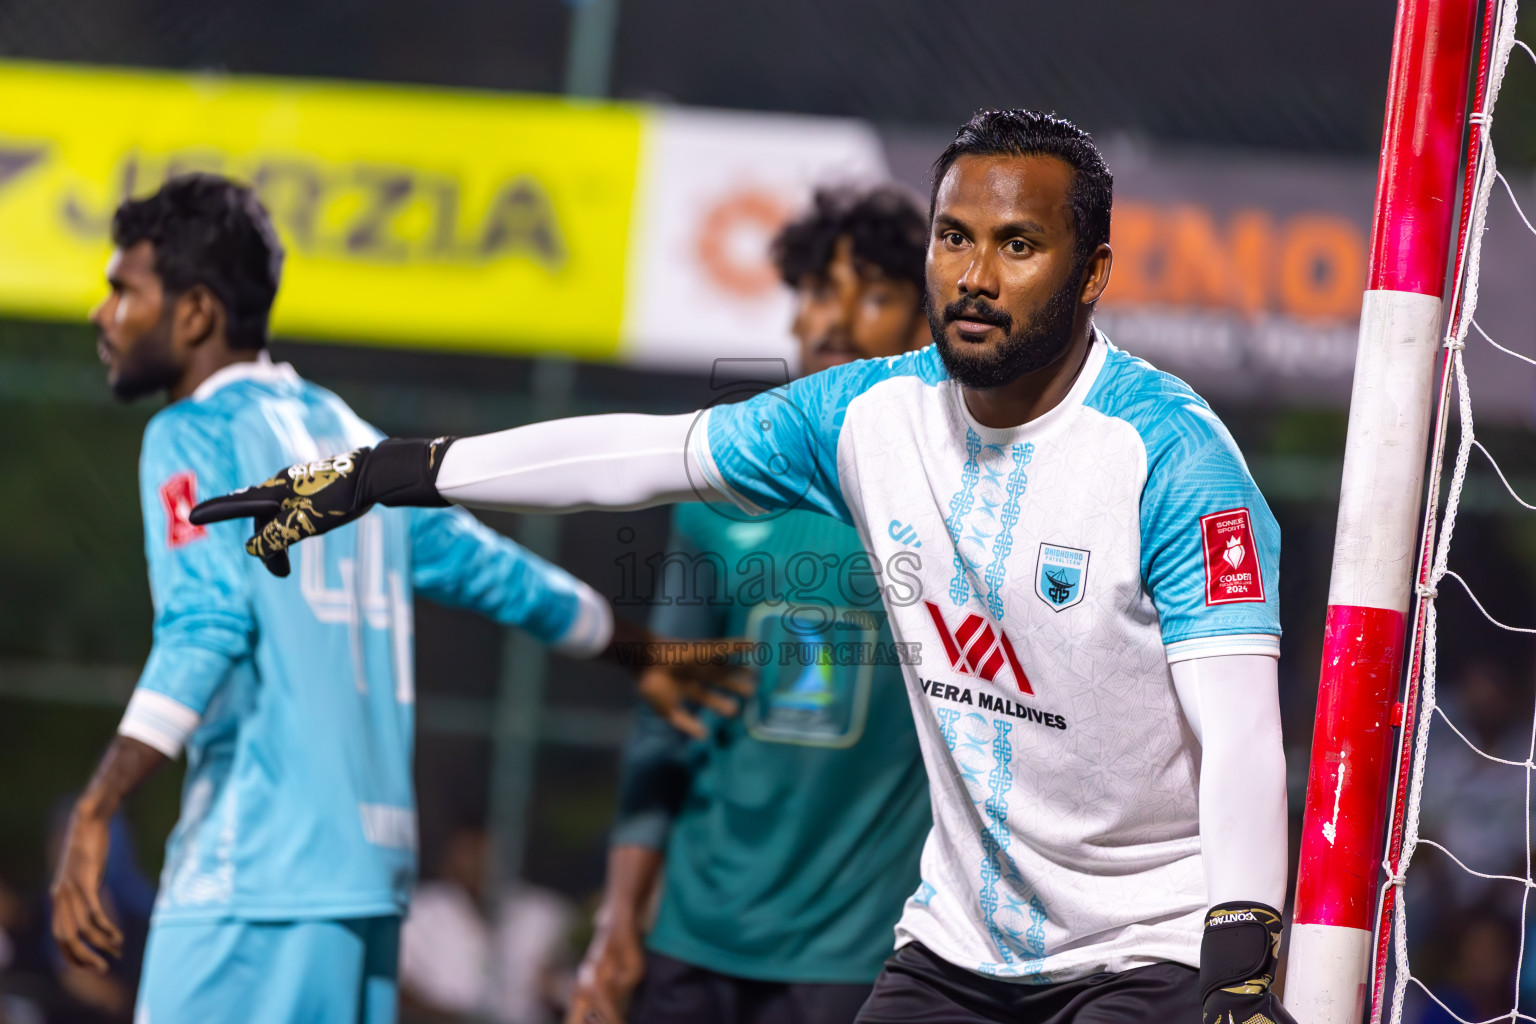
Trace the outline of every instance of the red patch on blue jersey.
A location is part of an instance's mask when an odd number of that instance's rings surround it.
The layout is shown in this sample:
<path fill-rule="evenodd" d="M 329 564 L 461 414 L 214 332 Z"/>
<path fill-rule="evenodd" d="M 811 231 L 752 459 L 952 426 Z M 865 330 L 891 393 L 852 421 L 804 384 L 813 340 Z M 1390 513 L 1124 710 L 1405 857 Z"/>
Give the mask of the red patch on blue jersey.
<path fill-rule="evenodd" d="M 159 492 L 165 510 L 167 523 L 167 547 L 173 549 L 205 537 L 207 532 L 203 527 L 192 524 L 189 517 L 192 509 L 197 503 L 196 491 L 197 487 L 195 472 L 183 471 L 172 476 L 160 487 Z"/>
<path fill-rule="evenodd" d="M 1263 602 L 1265 598 L 1259 559 L 1252 532 L 1250 513 L 1246 507 L 1205 515 L 1200 521 L 1206 576 L 1206 605 L 1246 602 Z"/>

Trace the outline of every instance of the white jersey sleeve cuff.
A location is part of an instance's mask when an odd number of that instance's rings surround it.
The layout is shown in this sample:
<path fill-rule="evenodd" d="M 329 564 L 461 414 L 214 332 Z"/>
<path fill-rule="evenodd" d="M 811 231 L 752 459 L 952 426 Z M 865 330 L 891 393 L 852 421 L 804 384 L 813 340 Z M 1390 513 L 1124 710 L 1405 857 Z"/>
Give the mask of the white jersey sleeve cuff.
<path fill-rule="evenodd" d="M 713 456 L 709 442 L 709 422 L 712 410 L 706 409 L 699 416 L 689 438 L 689 455 L 710 488 L 726 498 L 747 515 L 754 516 L 765 515 L 767 511 L 736 490 L 726 481 Z"/>
<path fill-rule="evenodd" d="M 1166 661 L 1170 664 L 1201 658 L 1241 655 L 1262 655 L 1276 658 L 1280 657 L 1280 637 L 1272 634 L 1233 634 L 1184 640 L 1165 645 Z"/>
<path fill-rule="evenodd" d="M 187 740 L 200 723 L 201 719 L 198 713 L 171 698 L 157 692 L 140 688 L 133 693 L 117 730 L 119 734 L 139 741 L 173 759 L 179 756 Z"/>
<path fill-rule="evenodd" d="M 576 616 L 565 632 L 552 646 L 554 650 L 572 657 L 584 659 L 594 657 L 607 648 L 612 639 L 614 629 L 612 609 L 608 602 L 588 585 L 580 584 L 576 594 L 578 603 Z"/>

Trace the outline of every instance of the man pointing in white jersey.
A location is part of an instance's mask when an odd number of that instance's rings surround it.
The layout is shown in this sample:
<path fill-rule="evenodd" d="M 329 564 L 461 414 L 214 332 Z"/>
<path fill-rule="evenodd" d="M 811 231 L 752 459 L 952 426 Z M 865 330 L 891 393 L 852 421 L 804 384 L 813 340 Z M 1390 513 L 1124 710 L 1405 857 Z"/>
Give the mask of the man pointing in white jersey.
<path fill-rule="evenodd" d="M 264 485 L 201 505 L 193 521 L 256 516 L 250 552 L 267 558 L 380 502 L 555 510 L 631 508 L 682 500 L 728 501 L 739 516 L 807 506 L 856 525 L 873 562 L 864 585 L 881 588 L 897 642 L 920 645 L 922 659 L 904 670 L 931 787 L 934 823 L 922 856 L 922 882 L 897 927 L 897 948 L 858 1019 L 869 1022 L 1289 1021 L 1271 990 L 1285 886 L 1285 787 L 1277 698 L 1279 531 L 1226 428 L 1185 384 L 1118 350 L 1093 325 L 1093 311 L 1109 280 L 1112 177 L 1085 132 L 1053 116 L 1015 110 L 977 113 L 936 163 L 926 279 L 934 345 L 912 354 L 833 367 L 742 403 L 683 417 L 602 416 L 550 422 L 475 438 L 386 441 L 339 466 L 296 467 Z"/>

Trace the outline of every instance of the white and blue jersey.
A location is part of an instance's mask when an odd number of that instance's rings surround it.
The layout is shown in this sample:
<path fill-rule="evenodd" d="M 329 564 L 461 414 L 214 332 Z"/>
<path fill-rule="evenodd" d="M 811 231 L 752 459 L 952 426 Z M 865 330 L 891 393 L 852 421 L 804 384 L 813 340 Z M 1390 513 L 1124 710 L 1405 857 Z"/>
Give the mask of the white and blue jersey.
<path fill-rule="evenodd" d="M 736 405 L 714 407 L 692 435 L 693 455 L 712 487 L 754 516 L 799 504 L 855 524 L 875 562 L 896 639 L 922 651 L 904 673 L 929 777 L 934 824 L 922 853 L 922 882 L 897 925 L 897 945 L 918 940 L 946 960 L 982 974 L 1047 983 L 1168 960 L 1197 966 L 1206 892 L 1198 825 L 1199 748 L 1178 704 L 1169 664 L 1196 657 L 1278 652 L 1278 528 L 1226 428 L 1184 383 L 1113 347 L 1099 334 L 1069 395 L 1047 414 L 1017 428 L 993 429 L 976 422 L 934 348 L 834 368 Z"/>
<path fill-rule="evenodd" d="M 461 509 L 382 509 L 294 550 L 291 576 L 278 580 L 242 550 L 248 521 L 193 527 L 187 513 L 200 499 L 230 491 L 283 467 L 373 443 L 381 436 L 331 393 L 264 359 L 218 371 L 191 396 L 160 411 L 145 429 L 140 470 L 146 549 L 155 612 L 153 648 L 119 731 L 174 756 L 185 742 L 188 760 L 180 819 L 171 835 L 155 913 L 156 922 L 359 918 L 404 913 L 417 866 L 413 785 L 413 594 L 475 610 L 579 654 L 605 643 L 607 606 L 587 586 L 491 531 Z"/>

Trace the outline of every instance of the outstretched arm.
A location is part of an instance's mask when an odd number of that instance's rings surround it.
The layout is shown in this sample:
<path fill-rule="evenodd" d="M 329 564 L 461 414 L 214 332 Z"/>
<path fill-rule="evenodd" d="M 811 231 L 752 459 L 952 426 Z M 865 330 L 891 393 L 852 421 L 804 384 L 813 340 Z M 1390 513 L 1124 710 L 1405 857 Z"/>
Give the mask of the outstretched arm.
<path fill-rule="evenodd" d="M 279 577 L 288 574 L 287 547 L 350 522 L 374 505 L 431 507 L 458 504 L 515 511 L 564 512 L 594 509 L 623 510 L 715 497 L 688 448 L 698 417 L 616 414 L 551 421 L 469 438 L 387 439 L 376 446 L 288 468 L 264 483 L 200 503 L 190 515 L 194 526 L 245 517 L 255 519 L 255 533 L 245 547 Z"/>
<path fill-rule="evenodd" d="M 460 505 L 518 511 L 564 512 L 595 509 L 626 510 L 714 497 L 697 466 L 689 464 L 689 435 L 702 421 L 697 414 L 666 416 L 611 414 L 551 421 L 457 440 L 445 453 L 434 485 L 441 497 Z"/>

